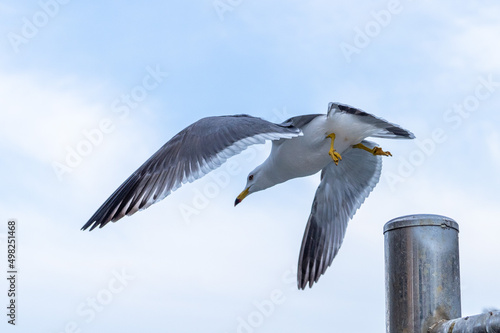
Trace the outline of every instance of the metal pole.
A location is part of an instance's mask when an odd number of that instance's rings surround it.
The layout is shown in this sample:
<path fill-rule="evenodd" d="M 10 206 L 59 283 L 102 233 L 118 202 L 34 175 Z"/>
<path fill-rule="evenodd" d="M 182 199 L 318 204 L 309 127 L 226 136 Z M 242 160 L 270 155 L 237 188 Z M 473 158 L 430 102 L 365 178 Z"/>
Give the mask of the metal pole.
<path fill-rule="evenodd" d="M 471 333 L 469 332 L 478 333 L 500 333 L 500 311 L 492 311 L 479 315 L 439 322 L 429 329 L 429 333 Z"/>
<path fill-rule="evenodd" d="M 384 227 L 386 279 L 386 327 L 387 333 L 427 333 L 430 327 L 441 320 L 447 320 L 461 317 L 460 282 L 458 240 L 458 224 L 452 219 L 436 215 L 410 215 L 390 220 Z"/>

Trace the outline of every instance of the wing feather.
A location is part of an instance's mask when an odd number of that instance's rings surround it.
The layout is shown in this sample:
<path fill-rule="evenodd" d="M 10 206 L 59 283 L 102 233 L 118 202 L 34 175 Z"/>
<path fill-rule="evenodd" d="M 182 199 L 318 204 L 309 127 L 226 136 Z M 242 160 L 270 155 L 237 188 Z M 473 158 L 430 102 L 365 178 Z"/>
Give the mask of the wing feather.
<path fill-rule="evenodd" d="M 201 119 L 178 133 L 154 154 L 127 179 L 104 203 L 81 229 L 102 227 L 111 221 L 115 222 L 127 215 L 131 215 L 161 200 L 184 183 L 193 181 L 217 168 L 230 157 L 239 153 L 252 144 L 263 143 L 267 140 L 287 139 L 301 135 L 301 130 L 291 124 L 275 124 L 262 119 L 245 115 L 210 117 Z"/>
<path fill-rule="evenodd" d="M 349 221 L 376 185 L 380 177 L 382 161 L 380 156 L 376 156 L 360 149 L 352 149 L 345 152 L 342 160 L 337 167 L 333 162 L 322 170 L 321 181 L 314 199 L 311 212 L 305 231 L 300 252 L 298 268 L 298 289 L 304 289 L 308 283 L 310 287 L 315 283 L 331 264 L 341 246 L 346 230 Z M 368 147 L 373 148 L 376 144 L 366 141 L 362 143 Z"/>
<path fill-rule="evenodd" d="M 350 106 L 345 104 L 335 103 L 330 103 L 328 107 L 328 113 L 333 112 L 339 112 L 356 116 L 356 119 L 363 122 L 372 125 L 379 130 L 375 133 L 369 136 L 375 137 L 397 139 L 414 139 L 415 137 L 413 133 L 403 128 L 396 124 L 391 123 L 382 118 L 378 117 L 356 108 Z"/>

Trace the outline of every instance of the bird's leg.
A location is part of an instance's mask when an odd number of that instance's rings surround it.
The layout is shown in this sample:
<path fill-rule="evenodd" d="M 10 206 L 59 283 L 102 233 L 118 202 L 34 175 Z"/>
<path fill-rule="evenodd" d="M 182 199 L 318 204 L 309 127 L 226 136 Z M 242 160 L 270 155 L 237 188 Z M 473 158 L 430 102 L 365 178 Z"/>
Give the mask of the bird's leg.
<path fill-rule="evenodd" d="M 329 154 L 336 165 L 338 165 L 339 161 L 343 159 L 342 158 L 341 156 L 334 148 L 335 133 L 332 133 L 327 136 L 327 137 L 331 138 L 331 144 L 329 152 Z"/>
<path fill-rule="evenodd" d="M 367 147 L 361 143 L 355 145 L 353 145 L 353 148 L 363 149 L 364 150 L 373 154 L 373 155 L 392 156 L 392 154 L 388 151 L 383 151 L 382 148 L 378 147 L 370 148 Z"/>

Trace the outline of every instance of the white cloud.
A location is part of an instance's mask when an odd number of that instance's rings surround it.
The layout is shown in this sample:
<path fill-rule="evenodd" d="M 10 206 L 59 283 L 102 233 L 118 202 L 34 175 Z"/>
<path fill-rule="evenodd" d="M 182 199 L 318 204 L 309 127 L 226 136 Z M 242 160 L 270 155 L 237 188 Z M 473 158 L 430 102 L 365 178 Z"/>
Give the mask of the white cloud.
<path fill-rule="evenodd" d="M 470 70 L 475 69 L 476 71 L 490 73 L 494 72 L 498 73 L 500 70 L 500 60 L 498 56 L 500 50 L 500 46 L 495 41 L 500 40 L 500 24 L 497 19 L 493 22 L 484 22 L 480 17 L 473 20 L 463 20 L 458 23 L 458 28 L 462 31 L 453 40 L 453 45 L 456 50 L 455 55 L 450 61 L 462 68 Z"/>
<path fill-rule="evenodd" d="M 48 78 L 44 85 L 45 79 L 27 75 L 2 74 L 0 81 L 0 98 L 2 102 L 2 129 L 0 136 L 11 148 L 19 149 L 19 153 L 34 157 L 43 162 L 48 162 L 57 157 L 61 156 L 65 145 L 75 142 L 82 137 L 81 131 L 97 124 L 100 116 L 106 112 L 105 105 L 91 105 L 85 101 L 85 96 L 62 89 L 63 82 L 54 82 Z"/>

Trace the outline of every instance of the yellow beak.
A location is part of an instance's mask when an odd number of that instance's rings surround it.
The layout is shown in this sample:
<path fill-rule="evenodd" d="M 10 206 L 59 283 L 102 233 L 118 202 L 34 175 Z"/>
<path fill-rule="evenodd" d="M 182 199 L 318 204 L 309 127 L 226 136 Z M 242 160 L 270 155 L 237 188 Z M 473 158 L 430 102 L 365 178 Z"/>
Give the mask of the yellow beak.
<path fill-rule="evenodd" d="M 249 193 L 249 187 L 247 188 L 242 192 L 238 196 L 235 201 L 235 206 L 239 204 Z"/>

